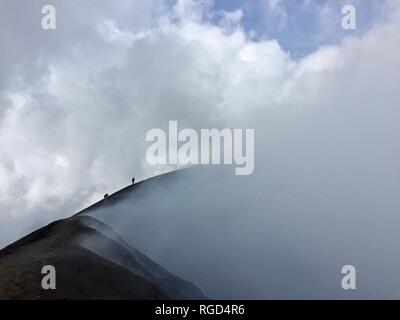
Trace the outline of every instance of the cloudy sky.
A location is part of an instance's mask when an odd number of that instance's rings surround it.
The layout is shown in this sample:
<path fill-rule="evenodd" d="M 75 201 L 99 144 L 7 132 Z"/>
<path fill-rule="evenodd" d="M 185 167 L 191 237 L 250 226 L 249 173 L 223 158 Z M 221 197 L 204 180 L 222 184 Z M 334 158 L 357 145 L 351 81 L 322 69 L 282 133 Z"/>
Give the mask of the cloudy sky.
<path fill-rule="evenodd" d="M 356 191 L 355 197 L 363 198 L 367 194 L 383 207 L 399 208 L 392 197 L 399 192 L 399 124 L 400 6 L 398 0 L 284 1 L 284 0 L 228 1 L 23 1 L 23 0 L 2 0 L 0 3 L 0 247 L 61 216 L 65 217 L 129 183 L 132 175 L 141 180 L 172 168 L 151 166 L 146 161 L 146 133 L 151 128 L 166 128 L 169 120 L 178 120 L 179 126 L 192 128 L 256 128 L 258 163 L 270 161 L 276 164 L 263 172 L 279 185 L 280 177 L 273 170 L 282 170 L 284 178 L 298 171 L 332 181 L 339 190 Z M 341 29 L 342 5 L 353 4 L 357 11 L 357 30 Z M 42 5 L 53 4 L 56 7 L 57 30 L 42 30 Z M 354 177 L 339 189 L 339 176 Z"/>

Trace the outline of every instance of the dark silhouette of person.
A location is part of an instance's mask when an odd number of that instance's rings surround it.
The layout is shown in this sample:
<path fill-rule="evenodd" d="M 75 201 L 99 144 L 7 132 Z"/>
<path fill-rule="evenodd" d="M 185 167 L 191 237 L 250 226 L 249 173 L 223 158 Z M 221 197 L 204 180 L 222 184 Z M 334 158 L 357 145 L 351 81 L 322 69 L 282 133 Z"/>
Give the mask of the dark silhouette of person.
<path fill-rule="evenodd" d="M 108 203 L 108 198 L 109 196 L 107 192 L 104 196 L 104 203 Z"/>
<path fill-rule="evenodd" d="M 134 184 L 135 180 L 134 176 L 132 179 L 132 184 Z"/>

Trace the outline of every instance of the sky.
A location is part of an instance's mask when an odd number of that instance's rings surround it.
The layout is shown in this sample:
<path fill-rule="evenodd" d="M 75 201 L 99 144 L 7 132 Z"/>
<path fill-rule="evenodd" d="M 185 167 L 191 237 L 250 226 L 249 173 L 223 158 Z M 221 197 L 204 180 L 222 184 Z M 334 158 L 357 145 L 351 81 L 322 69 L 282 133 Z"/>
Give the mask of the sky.
<path fill-rule="evenodd" d="M 167 128 L 169 120 L 177 120 L 181 128 L 256 128 L 256 158 L 251 190 L 265 190 L 266 180 L 275 200 L 267 206 L 259 201 L 254 206 L 262 216 L 266 207 L 292 214 L 283 218 L 292 219 L 296 206 L 313 215 L 323 212 L 336 219 L 339 226 L 349 218 L 351 229 L 365 240 L 369 230 L 373 238 L 392 237 L 391 245 L 381 241 L 375 250 L 390 247 L 397 241 L 393 227 L 397 221 L 400 170 L 398 145 L 399 129 L 399 57 L 400 1 L 295 1 L 165 1 L 99 1 L 50 1 L 56 7 L 57 29 L 45 31 L 41 27 L 41 9 L 48 1 L 1 0 L 0 8 L 0 248 L 53 220 L 66 217 L 128 184 L 133 176 L 140 180 L 173 169 L 172 166 L 151 166 L 146 161 L 146 132 L 153 128 Z M 348 31 L 341 29 L 341 5 L 351 3 L 357 10 L 357 29 Z M 265 199 L 256 191 L 258 201 Z"/>
<path fill-rule="evenodd" d="M 301 57 L 312 52 L 322 45 L 338 44 L 342 38 L 349 36 L 362 36 L 376 23 L 384 20 L 386 8 L 380 0 L 375 1 L 339 0 L 341 1 L 318 0 L 287 1 L 277 0 L 243 1 L 236 0 L 232 1 L 215 1 L 212 7 L 218 10 L 241 11 L 243 15 L 241 24 L 247 34 L 251 34 L 254 39 L 277 39 L 284 50 L 290 52 L 293 57 Z M 341 8 L 346 5 L 353 5 L 357 11 L 357 28 L 349 32 L 341 27 Z"/>

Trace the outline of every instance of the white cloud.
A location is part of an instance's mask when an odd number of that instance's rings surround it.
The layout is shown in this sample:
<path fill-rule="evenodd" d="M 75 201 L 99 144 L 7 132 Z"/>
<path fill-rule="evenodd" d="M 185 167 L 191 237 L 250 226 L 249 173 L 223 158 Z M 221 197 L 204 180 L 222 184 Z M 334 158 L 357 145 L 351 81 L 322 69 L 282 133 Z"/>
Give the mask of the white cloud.
<path fill-rule="evenodd" d="M 268 18 L 271 18 L 276 25 L 276 29 L 280 30 L 285 28 L 287 24 L 288 14 L 288 13 L 284 5 L 283 6 L 283 1 L 279 0 L 267 0 L 265 3 Z"/>
<path fill-rule="evenodd" d="M 315 108 L 318 121 L 325 114 L 333 116 L 333 122 L 348 114 L 374 119 L 381 116 L 383 129 L 392 132 L 382 119 L 396 115 L 398 76 L 395 71 L 400 63 L 397 55 L 399 24 L 395 20 L 385 26 L 378 26 L 362 39 L 350 39 L 339 46 L 322 48 L 301 60 L 294 60 L 275 40 L 255 42 L 244 33 L 238 24 L 241 14 L 226 15 L 231 24 L 212 25 L 207 19 L 208 2 L 179 1 L 174 9 L 153 18 L 154 6 L 137 4 L 147 18 L 140 24 L 130 25 L 123 12 L 106 12 L 102 4 L 88 22 L 80 7 L 63 4 L 58 13 L 59 19 L 77 21 L 73 33 L 59 25 L 56 37 L 32 28 L 24 29 L 37 43 L 17 43 L 11 51 L 17 53 L 3 58 L 0 63 L 8 66 L 1 80 L 0 143 L 0 180 L 1 244 L 5 244 L 38 225 L 70 214 L 99 195 L 115 190 L 129 183 L 132 176 L 139 178 L 150 176 L 161 169 L 149 167 L 145 161 L 146 131 L 154 127 L 166 127 L 168 120 L 177 120 L 180 124 L 196 128 L 249 126 L 262 128 L 262 122 L 270 123 L 277 113 L 307 114 Z M 343 127 L 344 136 L 335 136 L 335 142 L 345 141 L 345 133 L 354 134 L 356 129 L 344 120 Z M 375 138 L 364 127 L 363 135 L 357 143 L 363 144 Z M 280 123 L 276 130 L 286 130 L 289 124 Z M 24 55 L 18 50 L 24 50 L 31 53 Z M 313 148 L 311 141 L 306 147 Z"/>

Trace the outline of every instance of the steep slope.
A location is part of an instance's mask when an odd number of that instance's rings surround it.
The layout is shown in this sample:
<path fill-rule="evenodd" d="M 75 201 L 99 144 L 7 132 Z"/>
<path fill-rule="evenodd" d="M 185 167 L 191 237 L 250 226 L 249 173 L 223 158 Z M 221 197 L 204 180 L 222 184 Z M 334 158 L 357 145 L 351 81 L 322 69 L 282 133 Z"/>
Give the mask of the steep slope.
<path fill-rule="evenodd" d="M 80 215 L 54 222 L 30 234 L 0 251 L 0 299 L 205 299 L 200 290 L 190 283 L 176 277 L 158 265 L 153 261 L 128 244 L 111 228 L 105 224 L 91 217 L 84 215 Z M 57 290 L 43 290 L 41 286 L 42 275 L 41 270 L 44 265 L 52 265 L 56 268 L 57 276 Z"/>

